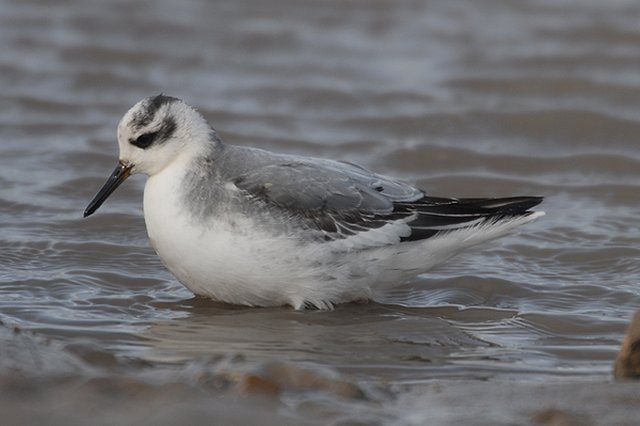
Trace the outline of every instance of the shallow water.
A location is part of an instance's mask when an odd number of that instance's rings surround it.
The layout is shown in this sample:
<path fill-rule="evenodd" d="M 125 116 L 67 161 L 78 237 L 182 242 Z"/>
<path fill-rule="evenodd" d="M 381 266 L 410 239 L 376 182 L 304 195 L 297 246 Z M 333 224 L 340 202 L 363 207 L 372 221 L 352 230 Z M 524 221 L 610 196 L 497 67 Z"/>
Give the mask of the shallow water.
<path fill-rule="evenodd" d="M 385 388 L 393 395 L 435 380 L 447 383 L 463 378 L 490 380 L 607 380 L 626 322 L 640 305 L 639 218 L 640 147 L 640 4 L 633 1 L 412 1 L 218 1 L 144 2 L 58 0 L 47 2 L 0 0 L 0 321 L 66 345 L 84 344 L 119 358 L 147 360 L 150 366 L 186 365 L 213 357 L 241 355 L 247 363 L 280 360 L 331 369 L 362 386 Z M 147 241 L 141 207 L 144 177 L 130 178 L 91 219 L 82 220 L 82 211 L 116 164 L 115 128 L 121 115 L 140 98 L 161 92 L 177 96 L 198 107 L 228 143 L 348 160 L 418 184 L 433 195 L 474 196 L 545 195 L 545 217 L 502 240 L 465 254 L 387 295 L 377 303 L 341 306 L 332 312 L 296 312 L 289 309 L 249 309 L 225 306 L 194 298 L 162 266 Z"/>

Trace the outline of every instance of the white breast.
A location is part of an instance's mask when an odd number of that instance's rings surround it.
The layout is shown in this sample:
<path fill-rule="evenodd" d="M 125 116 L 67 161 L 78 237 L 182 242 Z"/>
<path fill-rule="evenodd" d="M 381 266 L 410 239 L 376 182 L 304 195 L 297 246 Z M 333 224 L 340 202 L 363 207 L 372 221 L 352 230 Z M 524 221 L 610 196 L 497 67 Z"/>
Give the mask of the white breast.
<path fill-rule="evenodd" d="M 204 223 L 190 214 L 183 202 L 180 185 L 185 169 L 173 164 L 148 179 L 144 190 L 144 211 L 147 230 L 151 243 L 165 265 L 183 285 L 196 294 L 231 303 L 264 306 L 278 306 L 286 304 L 301 307 L 306 302 L 317 303 L 321 308 L 325 300 L 339 301 L 339 293 L 355 293 L 344 287 L 344 281 L 324 283 L 328 266 L 327 253 L 320 252 L 316 247 L 300 246 L 297 239 L 282 237 L 277 238 L 259 231 L 259 227 L 248 218 L 236 215 L 231 218 L 223 216 L 210 218 Z"/>

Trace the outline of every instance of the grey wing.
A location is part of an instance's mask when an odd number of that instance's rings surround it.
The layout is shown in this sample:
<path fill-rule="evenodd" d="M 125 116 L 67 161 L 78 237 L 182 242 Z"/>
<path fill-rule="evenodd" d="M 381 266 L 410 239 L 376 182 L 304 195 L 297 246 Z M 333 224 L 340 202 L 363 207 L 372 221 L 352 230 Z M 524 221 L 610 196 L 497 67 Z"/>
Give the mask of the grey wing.
<path fill-rule="evenodd" d="M 532 214 L 531 208 L 542 202 L 542 197 L 523 196 L 519 197 L 465 199 L 428 197 L 424 192 L 405 183 L 372 173 L 357 165 L 327 160 L 303 161 L 282 161 L 259 167 L 236 177 L 234 181 L 237 187 L 248 192 L 252 196 L 303 220 L 313 228 L 323 232 L 327 240 L 361 235 L 360 241 L 370 241 L 375 243 L 389 243 L 427 239 L 439 233 Z"/>
<path fill-rule="evenodd" d="M 424 197 L 424 192 L 406 183 L 375 174 L 357 165 L 327 160 L 312 161 L 287 161 L 266 165 L 236 177 L 233 181 L 237 187 L 266 202 L 290 213 L 304 218 L 315 228 L 322 231 L 331 238 L 341 238 L 365 231 L 379 228 L 389 223 L 404 219 L 414 213 L 409 211 L 399 215 L 395 211 L 395 203 L 400 202 L 411 203 Z M 407 226 L 405 233 L 410 231 Z"/>

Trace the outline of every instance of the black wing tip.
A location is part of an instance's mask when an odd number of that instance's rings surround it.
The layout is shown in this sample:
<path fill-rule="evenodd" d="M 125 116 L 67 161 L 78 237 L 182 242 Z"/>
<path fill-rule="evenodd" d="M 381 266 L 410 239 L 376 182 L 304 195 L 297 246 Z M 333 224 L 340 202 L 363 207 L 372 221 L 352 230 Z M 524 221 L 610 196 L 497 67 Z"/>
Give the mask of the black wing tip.
<path fill-rule="evenodd" d="M 543 202 L 544 198 L 543 196 L 523 196 L 521 197 L 513 197 L 513 203 L 509 202 L 509 203 L 505 205 L 511 205 L 516 206 L 524 211 L 527 211 Z"/>
<path fill-rule="evenodd" d="M 544 196 L 532 196 L 530 197 L 533 204 L 528 208 L 530 208 L 534 207 L 540 204 L 544 201 Z"/>
<path fill-rule="evenodd" d="M 461 198 L 463 199 L 425 197 L 409 206 L 402 202 L 402 207 L 412 209 L 418 214 L 417 218 L 409 223 L 412 229 L 411 235 L 400 239 L 402 241 L 413 241 L 426 239 L 441 233 L 469 227 L 479 223 L 498 221 L 502 219 L 529 216 L 536 213 L 532 209 L 545 199 L 541 196 L 516 196 L 501 198 Z"/>
<path fill-rule="evenodd" d="M 529 210 L 543 202 L 544 198 L 543 196 L 513 196 L 515 197 L 491 198 L 481 198 L 467 199 L 463 198 L 458 200 L 459 201 L 458 206 L 466 206 L 470 208 L 476 208 L 487 213 L 496 213 L 521 214 L 528 212 Z"/>

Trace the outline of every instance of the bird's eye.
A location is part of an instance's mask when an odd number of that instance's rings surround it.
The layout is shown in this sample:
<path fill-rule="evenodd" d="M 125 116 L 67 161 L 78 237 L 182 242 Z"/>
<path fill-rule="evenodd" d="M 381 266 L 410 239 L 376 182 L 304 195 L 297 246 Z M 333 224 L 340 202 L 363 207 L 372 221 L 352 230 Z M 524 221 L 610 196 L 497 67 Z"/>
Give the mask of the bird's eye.
<path fill-rule="evenodd" d="M 130 141 L 130 143 L 140 148 L 145 149 L 151 145 L 156 138 L 158 134 L 158 132 L 150 132 L 152 133 L 147 133 L 140 135 L 137 139 L 133 140 Z"/>

